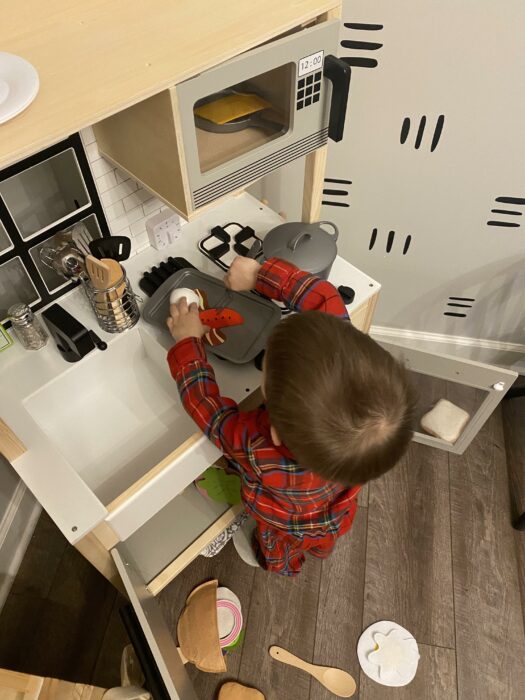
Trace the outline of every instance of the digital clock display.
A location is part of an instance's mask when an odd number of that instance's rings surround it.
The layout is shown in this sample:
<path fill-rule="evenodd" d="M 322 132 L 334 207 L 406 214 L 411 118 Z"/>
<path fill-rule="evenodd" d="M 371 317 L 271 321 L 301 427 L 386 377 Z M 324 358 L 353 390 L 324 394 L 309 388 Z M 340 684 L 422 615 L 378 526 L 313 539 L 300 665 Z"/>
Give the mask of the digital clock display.
<path fill-rule="evenodd" d="M 299 78 L 310 72 L 315 70 L 319 70 L 322 68 L 323 64 L 324 51 L 319 51 L 315 53 L 303 58 L 299 60 L 298 65 L 298 72 Z"/>

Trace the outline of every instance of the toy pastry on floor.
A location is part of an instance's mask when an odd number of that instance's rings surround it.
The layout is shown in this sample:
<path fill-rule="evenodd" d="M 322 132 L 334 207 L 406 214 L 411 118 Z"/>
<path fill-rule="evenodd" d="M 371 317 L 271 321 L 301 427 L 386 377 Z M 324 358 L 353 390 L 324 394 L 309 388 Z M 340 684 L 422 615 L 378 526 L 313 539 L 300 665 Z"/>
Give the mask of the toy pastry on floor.
<path fill-rule="evenodd" d="M 412 437 L 414 398 L 405 368 L 367 335 L 352 327 L 344 302 L 333 285 L 274 257 L 261 265 L 251 258 L 235 258 L 225 278 L 226 287 L 236 292 L 255 290 L 268 298 L 283 302 L 296 313 L 286 317 L 272 330 L 267 344 L 262 382 L 265 405 L 249 412 L 241 412 L 235 401 L 221 395 L 203 340 L 208 331 L 201 319 L 198 306 L 183 299 L 171 305 L 167 325 L 175 342 L 167 357 L 172 376 L 176 380 L 184 408 L 207 437 L 224 453 L 230 469 L 241 478 L 241 496 L 246 511 L 257 521 L 252 544 L 258 561 L 264 569 L 291 577 L 300 573 L 307 552 L 322 559 L 330 555 L 338 538 L 350 529 L 357 509 L 357 495 L 362 485 L 393 468 L 407 449 Z"/>

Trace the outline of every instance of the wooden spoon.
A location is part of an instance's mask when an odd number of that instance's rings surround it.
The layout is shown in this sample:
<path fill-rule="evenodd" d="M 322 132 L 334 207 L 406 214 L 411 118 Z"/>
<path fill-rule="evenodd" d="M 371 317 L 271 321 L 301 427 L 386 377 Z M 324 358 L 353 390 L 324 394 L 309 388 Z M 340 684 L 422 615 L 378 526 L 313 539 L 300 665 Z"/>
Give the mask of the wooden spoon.
<path fill-rule="evenodd" d="M 303 670 L 311 675 L 334 695 L 345 698 L 353 696 L 356 690 L 356 683 L 352 676 L 348 673 L 338 668 L 315 665 L 307 662 L 299 658 L 286 650 L 277 646 L 273 646 L 268 650 L 271 657 L 281 662 Z"/>

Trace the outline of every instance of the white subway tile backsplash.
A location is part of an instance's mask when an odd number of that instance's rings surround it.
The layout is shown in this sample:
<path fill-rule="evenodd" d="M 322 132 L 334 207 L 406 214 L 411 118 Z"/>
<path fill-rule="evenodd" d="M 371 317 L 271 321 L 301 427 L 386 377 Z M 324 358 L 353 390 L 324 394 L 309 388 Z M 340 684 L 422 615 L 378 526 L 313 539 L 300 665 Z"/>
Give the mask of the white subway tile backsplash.
<path fill-rule="evenodd" d="M 115 187 L 101 194 L 102 203 L 106 206 L 108 206 L 123 199 L 132 192 L 137 190 L 138 185 L 135 181 L 131 180 L 121 183 Z"/>
<path fill-rule="evenodd" d="M 130 225 L 130 228 L 132 236 L 138 236 L 146 231 L 146 220 L 147 219 L 143 218 L 138 220 Z"/>
<path fill-rule="evenodd" d="M 101 157 L 99 153 L 98 148 L 96 141 L 84 147 L 89 161 L 91 162 L 95 161 Z"/>
<path fill-rule="evenodd" d="M 108 222 L 115 220 L 118 217 L 124 215 L 124 209 L 123 204 L 121 199 L 120 201 L 114 202 L 116 203 L 105 208 L 105 212 Z"/>
<path fill-rule="evenodd" d="M 140 188 L 135 192 L 127 196 L 123 201 L 124 209 L 127 211 L 137 206 L 150 200 L 153 196 L 152 194 L 144 189 Z"/>
<path fill-rule="evenodd" d="M 150 216 L 155 213 L 159 212 L 164 203 L 157 198 L 153 197 L 153 198 L 144 203 L 143 206 L 145 216 Z"/>
<path fill-rule="evenodd" d="M 114 166 L 102 157 L 97 160 L 91 163 L 91 168 L 93 175 L 95 179 L 107 173 L 115 170 Z"/>
<path fill-rule="evenodd" d="M 96 179 L 96 183 L 99 193 L 101 194 L 114 187 L 118 184 L 116 178 L 115 174 L 112 170 L 104 175 Z"/>
<path fill-rule="evenodd" d="M 132 238 L 132 252 L 136 253 L 141 251 L 148 247 L 149 247 L 149 238 L 147 233 L 144 233 Z"/>
<path fill-rule="evenodd" d="M 82 140 L 84 144 L 84 146 L 86 146 L 96 141 L 93 129 L 92 127 L 86 127 L 81 133 Z"/>
<path fill-rule="evenodd" d="M 143 218 L 142 208 L 139 206 L 134 209 L 126 212 L 121 216 L 109 223 L 110 228 L 112 233 L 122 235 L 121 232 L 125 227 L 128 227 L 132 224 Z"/>
<path fill-rule="evenodd" d="M 130 176 L 126 173 L 122 171 L 117 168 L 115 168 L 115 174 L 117 182 L 118 183 L 124 182 L 130 179 Z"/>

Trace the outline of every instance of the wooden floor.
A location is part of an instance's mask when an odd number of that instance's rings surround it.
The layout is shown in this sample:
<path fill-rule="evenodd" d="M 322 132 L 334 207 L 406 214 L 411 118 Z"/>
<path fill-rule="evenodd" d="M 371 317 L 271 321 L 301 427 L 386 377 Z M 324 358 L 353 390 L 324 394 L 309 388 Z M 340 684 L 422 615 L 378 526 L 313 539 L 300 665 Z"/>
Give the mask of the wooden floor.
<path fill-rule="evenodd" d="M 250 568 L 239 559 L 230 543 L 215 559 L 197 558 L 158 598 L 173 631 L 186 596 L 196 584 L 214 577 L 234 590 L 242 601 L 247 633 L 243 647 L 227 657 L 228 673 L 221 676 L 202 673 L 189 666 L 200 699 L 214 700 L 217 688 L 230 677 L 263 690 L 267 700 L 327 700 L 334 697 L 302 673 L 271 660 L 266 649 L 275 643 L 308 660 L 343 667 L 357 679 L 359 700 L 522 700 L 525 696 L 525 644 L 522 601 L 525 590 L 525 535 L 510 528 L 510 509 L 525 507 L 525 399 L 516 399 L 498 410 L 463 457 L 456 457 L 414 444 L 400 466 L 365 489 L 352 531 L 340 540 L 332 557 L 324 562 L 309 558 L 299 579 L 291 580 Z M 0 665 L 108 686 L 118 667 L 118 657 L 126 640 L 115 612 L 122 600 L 68 547 L 47 546 L 57 538 L 53 527 L 46 520 L 37 535 L 36 557 L 29 554 L 0 619 Z M 421 658 L 415 681 L 403 689 L 389 689 L 376 684 L 360 672 L 355 651 L 357 639 L 366 626 L 379 619 L 393 619 L 411 631 L 418 641 Z M 514 492 L 511 506 L 507 473 L 507 458 Z"/>
<path fill-rule="evenodd" d="M 76 682 L 92 684 L 107 688 L 120 685 L 120 659 L 123 648 L 128 642 L 118 610 L 126 601 L 65 539 L 47 515 L 42 514 L 10 593 L 0 615 L 0 667 L 18 671 Z"/>

